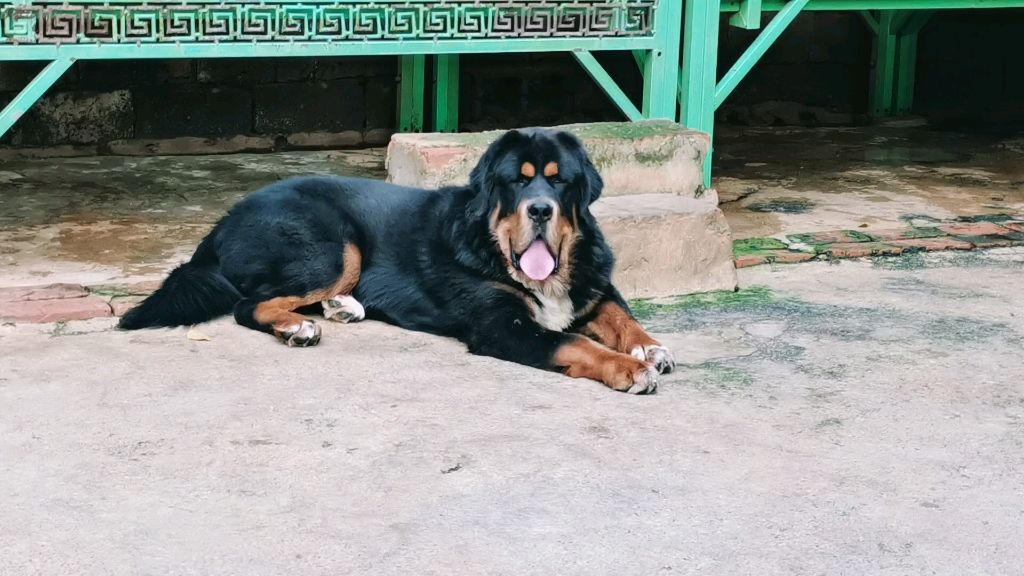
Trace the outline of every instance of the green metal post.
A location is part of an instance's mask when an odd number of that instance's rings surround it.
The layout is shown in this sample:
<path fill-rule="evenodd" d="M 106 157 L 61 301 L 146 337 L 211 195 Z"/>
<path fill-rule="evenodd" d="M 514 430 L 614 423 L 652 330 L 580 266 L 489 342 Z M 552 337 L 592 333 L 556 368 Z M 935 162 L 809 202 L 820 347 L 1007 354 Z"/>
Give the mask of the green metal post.
<path fill-rule="evenodd" d="M 899 116 L 910 114 L 913 103 L 914 86 L 916 77 L 916 66 L 918 34 L 911 34 L 899 35 L 897 43 L 896 84 L 894 88 L 894 99 L 893 114 Z"/>
<path fill-rule="evenodd" d="M 873 116 L 884 116 L 892 113 L 897 61 L 898 40 L 896 26 L 897 10 L 883 10 L 877 20 L 878 24 L 878 31 L 875 42 L 876 50 L 876 63 L 874 73 L 874 86 L 870 101 L 870 111 Z"/>
<path fill-rule="evenodd" d="M 872 115 L 877 116 L 909 114 L 912 110 L 916 72 L 918 34 L 930 17 L 933 11 L 893 10 L 884 10 L 876 21 L 868 14 L 864 19 L 876 34 L 876 65 L 874 73 L 874 86 L 871 93 L 870 110 Z"/>
<path fill-rule="evenodd" d="M 682 14 L 682 2 L 677 0 L 659 3 L 655 15 L 654 26 L 657 33 L 658 42 L 657 47 L 649 51 L 644 63 L 644 86 L 642 110 L 643 117 L 648 119 L 661 118 L 675 121 L 677 117 L 677 94 L 679 78 L 678 74 L 680 57 L 680 41 Z M 712 0 L 716 5 L 716 16 L 718 0 Z"/>
<path fill-rule="evenodd" d="M 400 67 L 401 71 L 399 95 L 399 132 L 422 132 L 424 128 L 425 60 L 425 55 L 406 55 L 400 57 Z"/>
<path fill-rule="evenodd" d="M 45 93 L 67 70 L 75 61 L 71 58 L 59 58 L 47 65 L 0 113 L 0 135 L 6 133 Z"/>
<path fill-rule="evenodd" d="M 720 0 L 686 0 L 683 34 L 683 47 L 681 80 L 679 86 L 679 96 L 682 107 L 682 124 L 687 127 L 705 132 L 712 135 L 712 150 L 714 129 L 715 95 L 717 79 L 717 56 L 719 32 Z M 704 173 L 705 186 L 711 186 L 711 150 L 705 160 Z"/>
<path fill-rule="evenodd" d="M 459 84 L 459 55 L 453 54 L 451 55 L 437 55 L 435 60 L 434 73 L 435 82 L 434 119 L 434 130 L 438 132 L 458 132 Z"/>
<path fill-rule="evenodd" d="M 897 61 L 897 83 L 895 89 L 895 114 L 900 115 L 907 115 L 912 112 L 916 77 L 916 70 L 918 35 L 935 11 L 916 11 L 907 21 L 900 31 Z"/>

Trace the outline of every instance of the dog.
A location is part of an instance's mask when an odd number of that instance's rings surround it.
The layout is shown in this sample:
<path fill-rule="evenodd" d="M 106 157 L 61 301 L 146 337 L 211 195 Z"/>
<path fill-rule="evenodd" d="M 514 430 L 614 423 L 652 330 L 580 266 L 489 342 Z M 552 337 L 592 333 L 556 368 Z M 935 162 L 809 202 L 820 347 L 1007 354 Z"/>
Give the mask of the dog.
<path fill-rule="evenodd" d="M 336 177 L 299 177 L 280 181 L 241 199 L 200 243 L 191 259 L 172 271 L 158 290 L 122 317 L 118 326 L 125 330 L 198 324 L 232 312 L 239 325 L 274 335 L 289 346 L 314 346 L 321 340 L 321 327 L 302 313 L 322 310 L 325 319 L 343 322 L 373 319 L 462 341 L 472 353 L 598 381 L 615 390 L 636 394 L 655 393 L 660 375 L 671 371 L 675 364 L 672 354 L 640 326 L 611 280 L 615 258 L 589 208 L 602 194 L 603 181 L 579 140 L 569 133 L 544 129 L 510 130 L 491 144 L 471 173 L 469 185 L 432 190 L 415 189 L 374 180 Z"/>

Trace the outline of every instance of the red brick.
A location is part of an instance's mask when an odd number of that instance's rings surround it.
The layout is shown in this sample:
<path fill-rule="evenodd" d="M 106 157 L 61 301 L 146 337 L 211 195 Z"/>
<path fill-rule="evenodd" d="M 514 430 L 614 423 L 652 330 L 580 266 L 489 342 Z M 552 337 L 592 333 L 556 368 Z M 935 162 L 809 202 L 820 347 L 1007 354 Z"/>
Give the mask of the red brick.
<path fill-rule="evenodd" d="M 869 235 L 883 242 L 889 242 L 895 240 L 906 240 L 920 238 L 927 238 L 940 237 L 944 235 L 940 230 L 930 228 L 926 229 L 914 228 L 905 228 L 901 229 L 892 229 L 871 231 Z"/>
<path fill-rule="evenodd" d="M 1012 233 L 1009 229 L 994 223 L 986 222 L 954 224 L 938 226 L 939 229 L 949 234 L 959 236 L 983 236 L 1002 235 Z"/>
<path fill-rule="evenodd" d="M 967 241 L 976 247 L 981 248 L 989 248 L 1010 246 L 1012 243 L 1011 239 L 998 236 L 970 236 L 959 238 L 962 240 Z"/>
<path fill-rule="evenodd" d="M 797 263 L 811 260 L 815 258 L 817 254 L 810 253 L 778 250 L 768 255 L 769 261 L 776 263 Z"/>
<path fill-rule="evenodd" d="M 128 311 L 136 306 L 144 300 L 145 296 L 138 295 L 140 296 L 134 296 L 118 297 L 112 298 L 109 304 L 112 310 L 113 316 L 120 317 L 124 315 Z"/>
<path fill-rule="evenodd" d="M 82 285 L 72 284 L 52 284 L 53 285 L 4 288 L 0 288 L 0 302 L 33 301 L 82 298 L 89 295 Z"/>
<path fill-rule="evenodd" d="M 11 302 L 0 302 L 0 320 L 7 321 L 35 323 L 44 323 L 74 320 L 82 320 L 99 317 L 106 317 L 111 316 L 111 308 L 102 298 L 92 296 L 87 297 L 44 300 L 27 300 Z"/>
<path fill-rule="evenodd" d="M 1024 233 L 1024 222 L 1007 222 L 1002 225 L 1015 232 Z"/>
<path fill-rule="evenodd" d="M 835 258 L 852 258 L 876 255 L 892 255 L 901 254 L 904 250 L 902 247 L 874 242 L 865 242 L 863 243 L 838 243 L 832 244 L 827 248 L 826 253 Z"/>
<path fill-rule="evenodd" d="M 135 295 L 148 295 L 154 292 L 161 287 L 163 280 L 153 280 L 149 281 L 144 281 L 128 284 L 125 288 L 126 292 Z"/>
<path fill-rule="evenodd" d="M 804 234 L 796 234 L 788 236 L 789 240 L 811 244 L 831 243 L 835 242 L 842 243 L 848 243 L 856 241 L 848 235 L 845 231 L 827 231 L 815 232 Z"/>
<path fill-rule="evenodd" d="M 735 264 L 736 268 L 744 268 L 763 264 L 767 261 L 763 255 L 744 255 L 735 259 Z"/>
<path fill-rule="evenodd" d="M 951 237 L 940 237 L 936 238 L 925 238 L 891 241 L 888 243 L 906 248 L 916 248 L 931 251 L 956 250 L 967 250 L 973 248 L 973 244 Z"/>

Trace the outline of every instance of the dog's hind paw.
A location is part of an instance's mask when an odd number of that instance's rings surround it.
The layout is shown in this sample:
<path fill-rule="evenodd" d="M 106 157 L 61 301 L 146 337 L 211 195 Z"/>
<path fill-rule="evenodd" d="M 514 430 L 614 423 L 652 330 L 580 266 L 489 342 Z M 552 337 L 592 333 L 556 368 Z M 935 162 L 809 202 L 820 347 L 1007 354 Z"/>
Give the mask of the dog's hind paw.
<path fill-rule="evenodd" d="M 639 395 L 652 394 L 656 393 L 658 386 L 658 373 L 654 367 L 648 367 L 647 368 L 634 374 L 633 377 L 633 383 L 628 389 L 624 390 L 626 393 Z"/>
<path fill-rule="evenodd" d="M 658 373 L 663 374 L 669 373 L 673 371 L 675 367 L 675 361 L 673 355 L 666 347 L 658 345 L 651 345 L 647 346 L 635 346 L 631 352 L 631 355 L 639 360 L 648 362 L 654 366 Z"/>
<path fill-rule="evenodd" d="M 290 347 L 303 347 L 314 346 L 319 343 L 321 336 L 321 327 L 311 320 L 305 320 L 300 324 L 279 333 L 284 343 Z"/>
<path fill-rule="evenodd" d="M 365 311 L 362 305 L 352 296 L 337 296 L 321 302 L 324 310 L 323 314 L 326 319 L 345 323 L 362 321 L 365 317 Z"/>

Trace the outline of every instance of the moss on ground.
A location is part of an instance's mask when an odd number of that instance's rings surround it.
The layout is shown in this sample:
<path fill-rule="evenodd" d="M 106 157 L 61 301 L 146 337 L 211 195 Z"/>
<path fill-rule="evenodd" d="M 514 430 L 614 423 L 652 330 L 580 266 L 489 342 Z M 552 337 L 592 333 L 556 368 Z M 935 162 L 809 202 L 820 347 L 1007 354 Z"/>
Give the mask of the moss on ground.
<path fill-rule="evenodd" d="M 641 299 L 630 302 L 630 307 L 634 315 L 639 319 L 651 318 L 655 313 L 697 310 L 722 310 L 753 309 L 762 308 L 779 299 L 771 289 L 763 286 L 754 286 L 737 291 L 718 291 L 677 297 L 670 301 L 663 301 L 655 302 L 649 299 Z"/>

